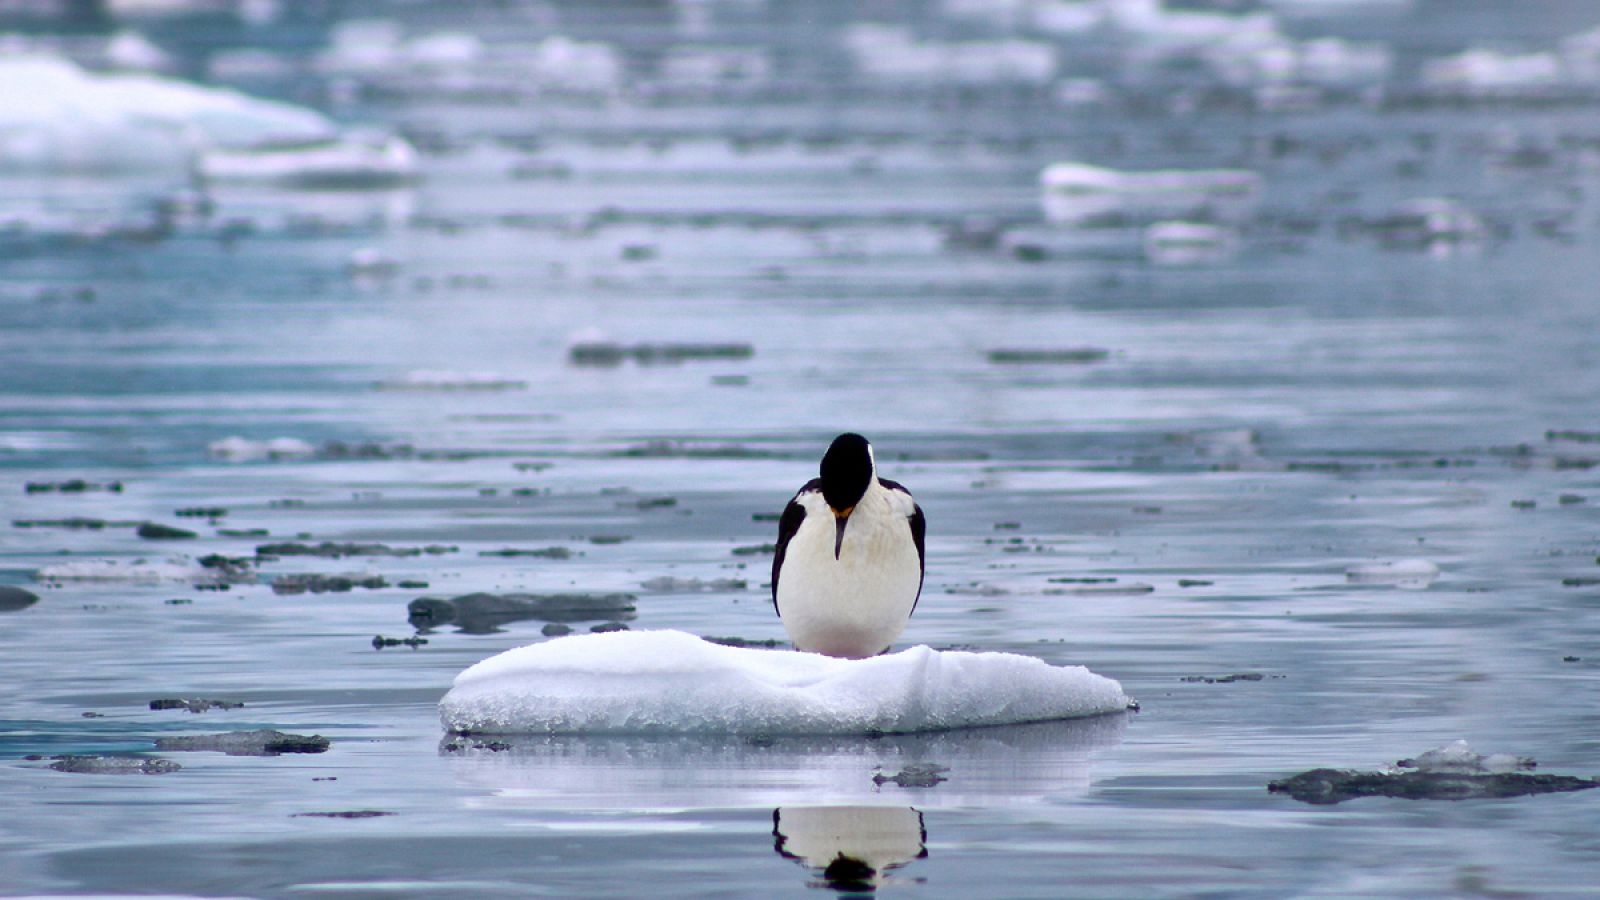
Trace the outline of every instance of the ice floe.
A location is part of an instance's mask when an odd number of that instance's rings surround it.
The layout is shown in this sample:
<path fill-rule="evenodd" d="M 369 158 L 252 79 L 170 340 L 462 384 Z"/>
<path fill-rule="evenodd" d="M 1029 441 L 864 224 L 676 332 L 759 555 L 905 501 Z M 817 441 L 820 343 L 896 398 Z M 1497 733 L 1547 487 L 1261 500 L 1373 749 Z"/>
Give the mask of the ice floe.
<path fill-rule="evenodd" d="M 1422 67 L 1421 80 L 1427 86 L 1435 89 L 1472 94 L 1490 94 L 1556 86 L 1564 80 L 1564 73 L 1560 57 L 1551 52 L 1508 54 L 1485 48 L 1473 48 L 1456 55 L 1428 61 Z"/>
<path fill-rule="evenodd" d="M 207 583 L 220 581 L 223 573 L 219 570 L 206 567 L 194 560 L 180 557 L 166 560 L 152 561 L 145 559 L 89 559 L 58 563 L 42 567 L 35 574 L 35 580 L 42 582 L 112 582 L 146 584 L 173 582 Z"/>
<path fill-rule="evenodd" d="M 667 630 L 595 634 L 562 638 L 507 651 L 464 670 L 439 705 L 446 730 L 465 733 L 708 734 L 849 734 L 906 733 L 1073 718 L 1122 711 L 1131 704 L 1118 683 L 1079 667 L 1055 667 L 1035 658 L 1003 653 L 939 652 L 923 646 L 864 660 L 844 660 L 797 652 L 757 650 L 716 645 L 684 632 Z"/>
<path fill-rule="evenodd" d="M 386 188 L 413 180 L 417 175 L 417 155 L 410 143 L 398 136 L 379 133 L 353 132 L 348 134 L 315 141 L 284 143 L 268 143 L 245 148 L 217 148 L 201 152 L 195 169 L 206 182 L 239 182 L 297 188 Z"/>
<path fill-rule="evenodd" d="M 1164 221 L 1152 224 L 1145 229 L 1143 236 L 1145 255 L 1150 261 L 1159 265 L 1178 266 L 1195 265 L 1223 260 L 1232 255 L 1237 245 L 1237 235 L 1231 230 L 1214 224 L 1180 221 Z"/>
<path fill-rule="evenodd" d="M 88 72 L 65 58 L 44 54 L 0 55 L 0 124 L 0 168 L 25 171 L 100 172 L 188 166 L 197 151 L 214 147 L 245 147 L 333 140 L 338 131 L 326 117 L 309 109 L 139 72 L 106 74 Z"/>
<path fill-rule="evenodd" d="M 1536 767 L 1535 759 L 1507 754 L 1478 754 L 1465 741 L 1459 740 L 1376 772 L 1321 768 L 1269 783 L 1268 789 L 1306 803 L 1328 805 L 1365 797 L 1383 797 L 1412 800 L 1502 799 L 1537 794 L 1572 792 L 1600 787 L 1600 779 L 1528 772 Z"/>
<path fill-rule="evenodd" d="M 1404 768 L 1412 768 L 1422 772 L 1503 773 L 1535 768 L 1533 759 L 1503 753 L 1483 754 L 1475 752 L 1465 740 L 1457 740 L 1451 743 L 1425 752 L 1412 759 L 1400 760 L 1397 765 Z"/>
<path fill-rule="evenodd" d="M 763 86 L 771 82 L 774 72 L 771 58 L 764 47 L 718 47 L 688 46 L 673 48 L 666 53 L 660 64 L 660 76 L 664 83 L 686 88 L 751 87 Z"/>
<path fill-rule="evenodd" d="M 1346 577 L 1351 583 L 1384 584 L 1413 589 L 1424 589 L 1439 577 L 1440 570 L 1436 563 L 1421 559 L 1404 559 L 1402 560 L 1365 563 L 1350 566 L 1346 570 Z"/>
<path fill-rule="evenodd" d="M 859 23 L 846 30 L 842 41 L 858 72 L 867 77 L 898 84 L 957 84 L 970 85 L 1047 84 L 1055 75 L 1057 64 L 1055 48 L 1048 43 L 1021 39 L 973 41 L 937 41 L 917 39 L 906 27 Z"/>
<path fill-rule="evenodd" d="M 1114 221 L 1125 224 L 1191 217 L 1204 221 L 1238 222 L 1253 212 L 1262 181 L 1253 171 L 1229 169 L 1203 170 L 1168 170 L 1128 172 L 1076 162 L 1057 162 L 1041 172 L 1044 212 L 1051 223 L 1077 225 Z"/>
<path fill-rule="evenodd" d="M 1480 216 L 1457 200 L 1445 197 L 1414 198 L 1398 205 L 1388 214 L 1367 223 L 1367 228 L 1377 234 L 1380 240 L 1391 246 L 1427 249 L 1443 245 L 1476 243 L 1488 237 L 1490 231 Z"/>
<path fill-rule="evenodd" d="M 484 54 L 483 42 L 475 35 L 464 32 L 431 32 L 406 39 L 400 23 L 385 19 L 354 19 L 340 22 L 331 30 L 329 47 L 317 58 L 317 66 L 324 71 L 341 74 L 375 72 L 409 67 L 450 68 L 469 65 L 479 60 Z"/>
<path fill-rule="evenodd" d="M 398 377 L 378 382 L 377 387 L 383 390 L 400 391 L 501 391 L 524 390 L 530 385 L 527 380 L 491 372 L 475 371 L 464 372 L 447 370 L 413 370 Z"/>
<path fill-rule="evenodd" d="M 316 448 L 304 441 L 296 438 L 281 437 L 263 441 L 249 439 L 239 436 L 231 436 L 208 444 L 208 454 L 214 458 L 231 462 L 246 462 L 262 460 L 299 459 L 310 458 L 316 454 Z"/>

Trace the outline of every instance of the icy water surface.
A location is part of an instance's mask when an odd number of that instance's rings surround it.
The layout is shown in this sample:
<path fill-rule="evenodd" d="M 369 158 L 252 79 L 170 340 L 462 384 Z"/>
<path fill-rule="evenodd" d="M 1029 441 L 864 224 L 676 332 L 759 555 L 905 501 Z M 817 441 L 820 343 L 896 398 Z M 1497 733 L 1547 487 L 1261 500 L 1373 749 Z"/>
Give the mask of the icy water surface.
<path fill-rule="evenodd" d="M 216 191 L 214 211 L 150 239 L 105 230 L 181 187 L 184 176 L 6 177 L 8 211 L 36 224 L 0 233 L 0 581 L 41 599 L 0 613 L 0 892 L 230 896 L 766 896 L 853 883 L 823 869 L 844 840 L 882 868 L 882 889 L 909 896 L 1530 896 L 1585 892 L 1600 876 L 1600 791 L 1460 802 L 1373 799 L 1316 807 L 1267 792 L 1267 782 L 1318 767 L 1376 769 L 1452 741 L 1538 759 L 1539 772 L 1600 775 L 1600 534 L 1600 320 L 1593 98 L 1393 103 L 1346 97 L 1309 109 L 1256 111 L 1225 90 L 1168 103 L 1181 67 L 1082 109 L 1043 85 L 869 84 L 838 48 L 853 11 L 821 3 L 807 16 L 745 3 L 635 4 L 603 17 L 577 4 L 505 9 L 459 21 L 397 3 L 407 34 L 450 26 L 509 41 L 563 32 L 625 50 L 625 89 L 516 93 L 516 78 L 472 86 L 418 71 L 333 76 L 310 64 L 247 86 L 411 135 L 423 155 L 416 185 L 364 192 Z M 766 592 L 776 513 L 841 430 L 872 437 L 883 472 L 912 488 L 929 517 L 927 587 L 903 642 L 1021 653 L 1117 678 L 1142 711 L 1075 722 L 880 738 L 448 738 L 435 708 L 457 671 L 505 649 L 610 622 L 758 641 L 785 637 Z M 1245 167 L 1262 175 L 1260 208 L 1229 251 L 1191 265 L 1160 265 L 1125 228 L 1085 235 L 1047 227 L 1039 211 L 1038 171 L 1064 158 L 1122 167 Z M 1345 22 L 1347 33 L 1394 42 L 1397 83 L 1412 86 L 1422 59 L 1504 35 L 1538 49 L 1598 23 L 1578 5 L 1548 3 L 1539 18 L 1476 2 L 1459 18 L 1426 1 L 1396 19 Z M 772 63 L 766 81 L 690 89 L 660 78 L 674 47 L 755 47 Z M 1452 195 L 1487 223 L 1476 240 L 1418 240 L 1367 227 L 1409 198 Z M 477 593 L 590 594 L 589 607 L 412 623 L 408 603 Z M 329 738 L 327 752 L 261 756 L 155 750 L 157 738 L 260 728 Z M 50 756 L 166 758 L 182 770 L 152 775 L 54 772 Z M 1009 33 L 950 15 L 944 4 L 883 10 L 944 39 Z M 204 20 L 150 26 L 193 62 L 233 38 Z M 260 39 L 291 60 L 312 58 L 327 23 L 290 17 Z M 573 349 L 593 344 L 726 346 L 699 359 L 589 358 Z M 1350 568 L 1414 558 L 1437 565 L 1437 578 L 1351 577 Z M 1066 67 L 1121 85 L 1107 50 Z M 150 710 L 162 698 L 227 700 L 240 708 Z M 118 580 L 62 579 L 102 560 L 116 561 Z M 335 558 L 264 547 L 368 544 Z M 140 537 L 145 521 L 196 533 L 192 539 Z"/>

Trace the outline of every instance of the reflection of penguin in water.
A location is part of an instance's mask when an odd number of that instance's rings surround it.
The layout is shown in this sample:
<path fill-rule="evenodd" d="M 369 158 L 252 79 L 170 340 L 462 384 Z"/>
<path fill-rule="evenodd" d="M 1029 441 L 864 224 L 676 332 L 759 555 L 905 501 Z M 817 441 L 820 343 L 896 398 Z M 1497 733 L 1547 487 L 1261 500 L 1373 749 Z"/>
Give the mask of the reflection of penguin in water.
<path fill-rule="evenodd" d="M 823 887 L 843 891 L 871 892 L 882 883 L 886 872 L 927 856 L 925 831 L 921 812 L 909 807 L 843 806 L 784 808 L 774 809 L 774 850 L 782 856 L 821 873 Z"/>

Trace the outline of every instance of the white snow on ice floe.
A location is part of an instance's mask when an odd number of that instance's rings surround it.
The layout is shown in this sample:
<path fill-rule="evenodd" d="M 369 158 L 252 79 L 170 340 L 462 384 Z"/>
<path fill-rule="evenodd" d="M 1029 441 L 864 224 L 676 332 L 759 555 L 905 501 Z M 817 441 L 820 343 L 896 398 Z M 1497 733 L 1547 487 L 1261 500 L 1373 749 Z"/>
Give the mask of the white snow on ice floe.
<path fill-rule="evenodd" d="M 683 632 L 667 630 L 580 635 L 517 648 L 478 663 L 461 673 L 439 705 L 446 730 L 479 733 L 561 733 L 842 734 L 909 733 L 1071 718 L 1123 711 L 1131 702 L 1117 682 L 1080 667 L 1059 667 L 1016 654 L 937 651 L 924 646 L 863 660 L 844 660 L 807 653 L 736 648 L 713 644 Z"/>

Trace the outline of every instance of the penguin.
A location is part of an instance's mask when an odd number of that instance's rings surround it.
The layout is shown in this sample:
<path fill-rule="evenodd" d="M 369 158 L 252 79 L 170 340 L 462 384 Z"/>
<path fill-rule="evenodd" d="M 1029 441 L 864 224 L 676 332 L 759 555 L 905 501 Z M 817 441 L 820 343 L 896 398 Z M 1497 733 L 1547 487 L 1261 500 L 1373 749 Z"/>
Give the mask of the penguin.
<path fill-rule="evenodd" d="M 905 486 L 878 476 L 871 444 L 860 434 L 846 433 L 835 438 L 820 462 L 820 476 L 802 486 L 781 514 L 772 575 L 773 605 L 796 649 L 844 658 L 865 658 L 885 652 L 904 629 L 920 597 L 925 568 L 925 517 Z"/>

